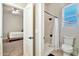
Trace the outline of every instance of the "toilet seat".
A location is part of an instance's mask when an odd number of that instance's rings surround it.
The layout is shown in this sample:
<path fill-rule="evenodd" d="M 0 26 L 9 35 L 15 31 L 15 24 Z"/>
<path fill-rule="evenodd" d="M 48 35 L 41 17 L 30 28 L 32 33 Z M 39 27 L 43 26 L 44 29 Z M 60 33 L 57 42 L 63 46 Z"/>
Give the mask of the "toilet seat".
<path fill-rule="evenodd" d="M 69 45 L 65 44 L 62 45 L 62 50 L 65 52 L 73 52 L 73 47 Z"/>

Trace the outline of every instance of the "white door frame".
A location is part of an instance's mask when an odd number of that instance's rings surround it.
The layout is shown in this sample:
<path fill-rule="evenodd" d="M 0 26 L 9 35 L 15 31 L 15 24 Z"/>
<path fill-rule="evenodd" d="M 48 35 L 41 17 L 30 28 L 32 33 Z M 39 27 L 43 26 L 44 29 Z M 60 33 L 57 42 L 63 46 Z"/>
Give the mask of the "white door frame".
<path fill-rule="evenodd" d="M 3 36 L 1 35 L 3 35 L 2 31 L 3 33 L 2 29 L 3 19 L 3 6 L 1 2 L 0 4 L 0 33 L 1 31 L 0 36 L 0 56 L 4 55 L 3 54 Z"/>
<path fill-rule="evenodd" d="M 36 38 L 36 42 L 35 40 L 36 46 L 35 44 L 36 48 L 36 55 L 39 56 L 44 56 L 44 4 L 43 3 L 40 3 L 36 4 L 36 6 L 35 13 L 36 11 L 35 15 L 36 23 L 36 32 L 35 30 Z"/>
<path fill-rule="evenodd" d="M 34 35 L 35 29 L 33 28 L 35 28 L 34 24 L 35 26 L 34 21 L 35 23 L 34 18 L 34 4 L 30 3 L 32 4 L 28 4 L 24 9 L 24 18 L 23 16 L 24 20 L 23 22 L 24 22 L 23 26 L 24 30 L 24 43 L 23 41 L 24 45 L 23 47 L 24 47 L 23 51 L 24 49 L 24 55 L 30 56 L 34 56 L 34 46 L 35 48 L 34 43 L 35 45 L 34 41 L 35 43 L 34 39 L 35 41 L 34 37 L 35 39 Z"/>

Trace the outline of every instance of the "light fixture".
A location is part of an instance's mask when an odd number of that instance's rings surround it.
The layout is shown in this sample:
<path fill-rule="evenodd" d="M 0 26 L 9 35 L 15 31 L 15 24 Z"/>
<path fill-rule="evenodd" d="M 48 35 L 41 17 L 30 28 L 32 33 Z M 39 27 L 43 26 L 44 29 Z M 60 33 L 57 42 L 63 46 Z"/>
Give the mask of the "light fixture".
<path fill-rule="evenodd" d="M 13 8 L 12 9 L 12 14 L 20 14 L 20 10 Z"/>

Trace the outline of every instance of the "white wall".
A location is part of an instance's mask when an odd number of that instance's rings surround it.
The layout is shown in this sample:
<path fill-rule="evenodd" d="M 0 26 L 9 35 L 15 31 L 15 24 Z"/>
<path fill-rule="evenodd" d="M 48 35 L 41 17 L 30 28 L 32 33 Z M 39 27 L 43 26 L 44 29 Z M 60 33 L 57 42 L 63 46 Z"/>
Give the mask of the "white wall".
<path fill-rule="evenodd" d="M 21 31 L 23 28 L 23 22 L 22 15 L 15 15 L 10 12 L 4 11 L 3 14 L 3 36 L 5 40 L 7 38 L 7 34 L 8 32 L 12 32 Z"/>

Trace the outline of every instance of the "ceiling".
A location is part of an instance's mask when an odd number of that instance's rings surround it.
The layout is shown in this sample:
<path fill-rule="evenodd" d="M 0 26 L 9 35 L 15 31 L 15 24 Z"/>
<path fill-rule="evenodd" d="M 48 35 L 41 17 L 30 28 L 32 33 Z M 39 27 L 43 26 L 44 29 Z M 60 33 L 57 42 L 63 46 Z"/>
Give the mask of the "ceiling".
<path fill-rule="evenodd" d="M 26 7 L 27 3 L 4 3 L 5 7 L 5 10 L 11 10 L 13 7 L 13 5 L 17 7 L 19 7 L 15 9 L 24 9 Z M 54 5 L 58 7 L 63 7 L 69 4 L 70 3 L 47 3 L 44 5 L 49 5 L 47 6 L 52 5 Z"/>
<path fill-rule="evenodd" d="M 6 11 L 11 11 L 13 9 L 11 8 L 19 9 L 20 11 L 20 9 L 12 6 L 3 4 L 3 9 Z"/>
<path fill-rule="evenodd" d="M 8 5 L 20 8 L 21 9 L 25 8 L 27 4 L 28 3 L 5 3 L 3 4 Z"/>
<path fill-rule="evenodd" d="M 7 4 L 3 4 L 3 11 L 6 12 L 12 13 L 14 7 L 15 10 L 19 10 L 20 11 L 20 15 L 24 14 L 23 13 L 22 7 L 23 8 L 27 5 L 25 4 L 17 3 L 14 5 L 20 6 L 21 8 L 21 9 L 11 5 Z"/>
<path fill-rule="evenodd" d="M 13 3 L 16 5 L 22 7 L 20 8 L 25 8 L 27 4 L 28 3 Z"/>
<path fill-rule="evenodd" d="M 10 11 L 12 11 L 12 7 L 13 8 L 20 10 L 22 14 L 22 9 L 24 9 L 26 7 L 27 3 L 6 3 L 2 4 L 4 5 L 3 9 L 4 7 L 4 11 L 12 12 Z M 69 4 L 70 3 L 45 3 L 45 5 L 50 6 L 50 5 L 54 6 L 58 8 L 59 6 L 59 8 L 63 8 L 65 6 Z M 18 8 L 17 9 L 17 7 L 18 7 Z"/>

